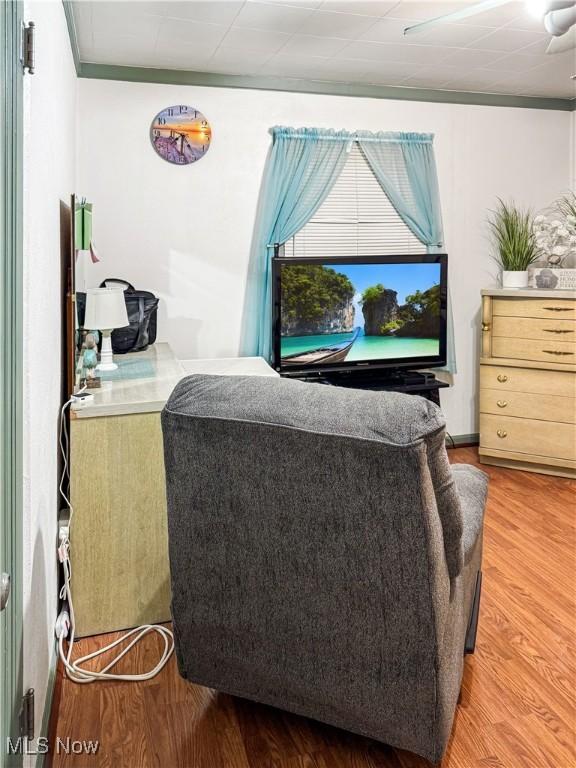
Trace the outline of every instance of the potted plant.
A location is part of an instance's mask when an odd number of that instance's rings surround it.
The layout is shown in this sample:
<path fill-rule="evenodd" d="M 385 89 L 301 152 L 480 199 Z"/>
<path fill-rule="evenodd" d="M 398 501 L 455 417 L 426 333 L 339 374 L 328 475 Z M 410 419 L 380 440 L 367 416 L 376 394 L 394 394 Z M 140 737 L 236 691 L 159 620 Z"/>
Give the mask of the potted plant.
<path fill-rule="evenodd" d="M 493 213 L 489 223 L 497 250 L 496 259 L 502 268 L 502 288 L 526 288 L 528 284 L 528 269 L 538 258 L 538 254 L 531 213 L 498 199 L 498 207 Z"/>

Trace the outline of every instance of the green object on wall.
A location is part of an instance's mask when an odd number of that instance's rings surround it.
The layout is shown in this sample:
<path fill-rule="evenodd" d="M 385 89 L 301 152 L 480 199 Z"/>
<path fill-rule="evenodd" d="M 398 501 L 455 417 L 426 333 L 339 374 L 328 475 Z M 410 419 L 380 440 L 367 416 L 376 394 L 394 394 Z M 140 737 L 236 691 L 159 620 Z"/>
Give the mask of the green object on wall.
<path fill-rule="evenodd" d="M 82 203 L 76 206 L 75 215 L 75 250 L 90 250 L 92 235 L 92 203 Z"/>

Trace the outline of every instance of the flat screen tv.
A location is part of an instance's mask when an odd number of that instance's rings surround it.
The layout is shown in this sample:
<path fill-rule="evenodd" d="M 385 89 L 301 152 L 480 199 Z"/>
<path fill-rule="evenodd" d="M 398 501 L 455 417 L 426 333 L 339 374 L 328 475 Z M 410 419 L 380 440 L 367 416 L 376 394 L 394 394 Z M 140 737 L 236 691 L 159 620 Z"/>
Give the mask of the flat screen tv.
<path fill-rule="evenodd" d="M 276 257 L 273 261 L 273 338 L 274 366 L 281 374 L 299 376 L 314 373 L 352 371 L 361 368 L 424 368 L 445 366 L 446 355 L 447 255 L 442 254 L 349 258 L 294 258 Z"/>

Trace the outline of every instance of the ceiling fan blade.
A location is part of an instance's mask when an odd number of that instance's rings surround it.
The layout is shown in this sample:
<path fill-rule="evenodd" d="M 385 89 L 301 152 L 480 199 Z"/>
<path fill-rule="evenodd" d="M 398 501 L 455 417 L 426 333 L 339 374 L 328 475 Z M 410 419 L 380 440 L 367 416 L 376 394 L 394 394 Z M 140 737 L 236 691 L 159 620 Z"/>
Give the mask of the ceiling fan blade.
<path fill-rule="evenodd" d="M 404 31 L 405 36 L 419 33 L 443 23 L 448 23 L 461 20 L 509 3 L 514 0 L 482 0 L 482 1 L 468 6 L 457 11 L 416 24 L 406 28 Z"/>
<path fill-rule="evenodd" d="M 544 10 L 544 14 L 554 11 L 566 9 L 575 6 L 575 0 L 548 0 L 545 5 Z"/>
<path fill-rule="evenodd" d="M 572 26 L 576 24 L 576 5 L 568 9 L 553 11 L 547 14 L 544 19 L 544 26 L 547 32 L 556 37 L 559 37 L 565 34 Z"/>
<path fill-rule="evenodd" d="M 574 27 L 561 36 L 552 38 L 546 50 L 546 54 L 559 54 L 576 48 L 576 27 Z"/>
<path fill-rule="evenodd" d="M 543 18 L 549 13 L 560 10 L 564 10 L 572 7 L 576 4 L 576 0 L 524 0 L 525 10 L 532 16 L 538 18 Z"/>

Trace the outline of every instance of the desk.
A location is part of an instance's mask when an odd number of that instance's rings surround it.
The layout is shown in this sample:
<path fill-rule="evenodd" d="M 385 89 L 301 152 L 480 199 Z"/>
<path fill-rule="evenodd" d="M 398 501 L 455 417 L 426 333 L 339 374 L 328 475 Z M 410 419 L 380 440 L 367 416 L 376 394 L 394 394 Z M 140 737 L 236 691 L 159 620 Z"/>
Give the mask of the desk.
<path fill-rule="evenodd" d="M 144 352 L 131 354 L 130 361 L 140 360 L 147 364 L 140 367 L 151 376 L 103 381 L 101 389 L 93 391 L 94 402 L 70 415 L 70 446 L 71 500 L 74 510 L 71 532 L 72 591 L 76 615 L 77 636 L 82 637 L 170 619 L 170 586 L 166 516 L 165 483 L 160 413 L 175 386 L 184 376 L 195 373 L 278 376 L 262 358 L 237 358 L 218 360 L 177 361 L 168 344 L 158 343 Z"/>

